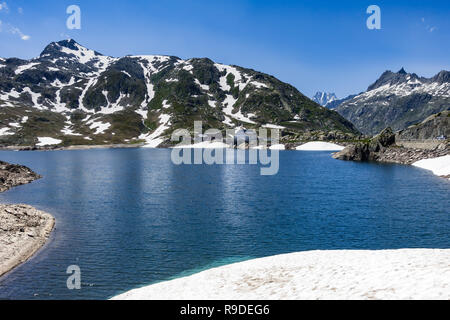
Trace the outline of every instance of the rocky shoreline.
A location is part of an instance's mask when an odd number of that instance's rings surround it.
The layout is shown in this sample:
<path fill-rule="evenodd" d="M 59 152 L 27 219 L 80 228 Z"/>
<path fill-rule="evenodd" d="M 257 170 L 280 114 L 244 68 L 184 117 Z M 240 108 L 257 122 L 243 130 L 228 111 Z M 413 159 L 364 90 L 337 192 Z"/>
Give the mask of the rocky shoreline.
<path fill-rule="evenodd" d="M 436 145 L 436 147 L 428 149 L 416 148 L 407 148 L 397 144 L 397 140 L 398 136 L 389 128 L 387 128 L 378 135 L 367 141 L 354 144 L 348 146 L 343 150 L 334 154 L 333 158 L 341 160 L 360 161 L 374 161 L 388 163 L 396 163 L 400 164 L 411 165 L 421 160 L 439 158 L 450 154 L 450 143 L 447 141 L 443 141 Z"/>
<path fill-rule="evenodd" d="M 45 244 L 53 229 L 55 221 L 51 215 L 45 212 L 36 209 L 28 205 L 19 204 L 17 205 L 0 205 L 0 277 L 22 263 L 26 261 L 32 256 Z"/>
<path fill-rule="evenodd" d="M 144 143 L 138 143 L 134 144 L 115 144 L 93 145 L 72 145 L 64 147 L 54 146 L 47 146 L 43 147 L 33 146 L 4 146 L 0 147 L 0 150 L 5 151 L 46 151 L 69 150 L 78 150 L 101 149 L 107 149 L 130 148 L 139 148 L 144 146 Z"/>
<path fill-rule="evenodd" d="M 402 164 L 411 165 L 416 162 L 421 160 L 441 157 L 450 154 L 450 149 L 449 145 L 442 145 L 441 149 L 438 148 L 430 150 L 413 148 L 395 147 L 386 148 L 384 151 L 379 153 L 377 161 L 382 162 L 393 163 L 397 163 Z"/>
<path fill-rule="evenodd" d="M 13 187 L 29 183 L 33 181 L 41 178 L 41 176 L 33 171 L 27 167 L 19 165 L 11 164 L 6 162 L 0 161 L 0 192 L 6 191 Z"/>
<path fill-rule="evenodd" d="M 28 205 L 20 204 L 14 204 L 10 205 L 0 204 L 0 277 L 27 260 L 37 252 L 46 242 L 50 235 L 55 223 L 55 219 L 48 213 L 38 210 Z M 31 182 L 42 177 L 25 166 L 11 164 L 4 162 L 0 162 L 0 192 L 3 192 L 13 187 Z"/>

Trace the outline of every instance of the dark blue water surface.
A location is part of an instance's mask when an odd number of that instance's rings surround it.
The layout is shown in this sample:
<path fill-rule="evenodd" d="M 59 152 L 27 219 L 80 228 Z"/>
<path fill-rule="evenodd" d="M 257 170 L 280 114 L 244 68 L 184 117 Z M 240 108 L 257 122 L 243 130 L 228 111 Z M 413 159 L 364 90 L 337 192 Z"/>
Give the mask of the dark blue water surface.
<path fill-rule="evenodd" d="M 0 203 L 26 203 L 53 214 L 57 222 L 51 240 L 35 257 L 0 279 L 0 298 L 13 299 L 107 298 L 130 289 L 160 281 L 205 268 L 251 258 L 305 250 L 328 249 L 450 248 L 450 183 L 424 170 L 401 165 L 347 162 L 332 159 L 329 152 L 280 151 L 280 172 L 274 176 L 261 176 L 257 165 L 172 165 L 169 150 L 135 149 L 101 150 L 38 152 L 0 152 L 0 160 L 26 165 L 43 175 L 43 179 L 0 194 Z M 82 290 L 68 290 L 66 268 L 75 264 L 81 268 Z"/>

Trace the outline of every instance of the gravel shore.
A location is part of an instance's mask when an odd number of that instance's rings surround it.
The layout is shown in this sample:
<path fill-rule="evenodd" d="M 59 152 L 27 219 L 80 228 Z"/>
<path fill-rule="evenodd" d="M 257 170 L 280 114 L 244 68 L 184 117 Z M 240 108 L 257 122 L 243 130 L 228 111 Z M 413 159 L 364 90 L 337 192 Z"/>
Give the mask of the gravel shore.
<path fill-rule="evenodd" d="M 0 205 L 0 276 L 1 276 L 20 264 L 26 261 L 45 244 L 54 226 L 55 220 L 50 214 L 36 209 L 28 205 Z"/>
<path fill-rule="evenodd" d="M 0 277 L 21 263 L 26 261 L 44 245 L 50 234 L 54 226 L 55 220 L 50 214 L 36 209 L 28 205 L 18 204 L 8 205 L 0 204 Z M 29 183 L 42 177 L 27 167 L 19 165 L 15 165 L 0 161 L 0 193 L 16 186 Z"/>

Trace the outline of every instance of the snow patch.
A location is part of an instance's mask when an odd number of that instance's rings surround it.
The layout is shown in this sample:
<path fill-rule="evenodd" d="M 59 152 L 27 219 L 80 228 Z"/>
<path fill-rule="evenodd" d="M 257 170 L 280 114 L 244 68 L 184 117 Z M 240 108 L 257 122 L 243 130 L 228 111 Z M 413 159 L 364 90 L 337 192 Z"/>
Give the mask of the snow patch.
<path fill-rule="evenodd" d="M 164 140 L 164 139 L 160 137 L 170 126 L 170 120 L 171 116 L 167 114 L 161 114 L 159 117 L 160 122 L 159 120 L 160 125 L 157 129 L 150 134 L 141 134 L 138 139 L 145 140 L 145 145 L 142 147 L 147 148 L 155 148 L 159 146 Z"/>
<path fill-rule="evenodd" d="M 104 131 L 105 131 L 111 127 L 111 124 L 109 123 L 105 123 L 100 121 L 96 122 L 93 119 L 86 124 L 90 124 L 89 128 L 93 130 L 95 129 L 96 131 L 94 134 L 96 135 L 104 133 Z"/>
<path fill-rule="evenodd" d="M 15 74 L 18 75 L 24 71 L 32 68 L 35 67 L 35 66 L 41 64 L 39 63 L 31 63 L 17 67 L 16 71 L 15 69 Z"/>
<path fill-rule="evenodd" d="M 262 126 L 263 128 L 272 129 L 281 129 L 279 130 L 285 129 L 285 127 L 277 125 L 271 124 L 266 124 Z"/>
<path fill-rule="evenodd" d="M 32 99 L 33 107 L 37 108 L 38 109 L 44 110 L 46 108 L 38 104 L 38 99 L 41 95 L 40 93 L 36 93 L 32 91 L 29 87 L 25 87 L 23 90 L 23 92 L 26 92 L 30 94 Z"/>
<path fill-rule="evenodd" d="M 35 145 L 40 146 L 56 145 L 61 143 L 63 141 L 61 140 L 49 137 L 39 137 L 37 138 L 39 142 L 39 143 Z"/>
<path fill-rule="evenodd" d="M 16 133 L 10 132 L 10 128 L 8 127 L 3 127 L 5 128 L 1 128 L 0 131 L 0 136 L 10 135 L 14 135 Z"/>
<path fill-rule="evenodd" d="M 9 123 L 9 126 L 17 128 L 20 128 L 21 126 L 21 124 L 17 123 Z"/>
<path fill-rule="evenodd" d="M 414 163 L 413 162 L 413 166 L 424 169 L 432 171 L 435 175 L 442 176 L 446 176 L 450 175 L 450 155 L 446 155 L 446 156 L 435 158 L 421 160 Z"/>
<path fill-rule="evenodd" d="M 320 299 L 331 300 L 370 299 L 374 300 L 387 299 L 435 299 L 450 300 L 450 249 L 402 249 L 400 250 L 343 250 L 298 252 L 245 261 L 207 270 L 190 276 L 163 282 L 132 290 L 114 297 L 115 300 L 274 300 L 315 300 Z"/>
<path fill-rule="evenodd" d="M 268 148 L 271 150 L 285 150 L 285 145 L 281 144 L 275 144 L 277 145 L 273 145 Z"/>
<path fill-rule="evenodd" d="M 296 146 L 296 150 L 301 151 L 340 151 L 344 149 L 345 147 L 333 143 L 318 141 L 314 141 L 316 142 L 309 142 L 304 144 L 297 147 Z"/>
<path fill-rule="evenodd" d="M 195 83 L 202 89 L 206 91 L 209 91 L 210 89 L 209 85 L 205 85 L 201 84 L 199 80 L 197 79 L 195 79 Z"/>
<path fill-rule="evenodd" d="M 225 106 L 223 109 L 223 111 L 226 115 L 231 117 L 239 121 L 248 123 L 252 124 L 256 124 L 257 123 L 253 121 L 247 117 L 242 114 L 240 108 L 238 112 L 234 113 L 233 112 L 235 102 L 236 103 L 237 99 L 235 99 L 232 95 L 228 94 L 225 99 L 223 103 Z M 226 120 L 222 122 L 228 125 L 229 125 L 229 122 L 226 118 Z M 224 122 L 227 121 L 228 123 Z"/>
<path fill-rule="evenodd" d="M 121 70 L 121 72 L 128 76 L 130 78 L 132 78 L 130 74 L 127 72 L 123 70 Z"/>

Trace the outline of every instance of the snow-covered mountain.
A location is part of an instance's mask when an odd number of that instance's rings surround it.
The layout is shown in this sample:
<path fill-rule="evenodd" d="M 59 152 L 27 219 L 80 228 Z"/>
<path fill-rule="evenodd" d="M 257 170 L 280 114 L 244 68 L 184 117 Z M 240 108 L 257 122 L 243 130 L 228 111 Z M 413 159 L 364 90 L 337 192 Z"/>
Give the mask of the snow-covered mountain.
<path fill-rule="evenodd" d="M 211 128 L 227 129 L 243 125 L 250 128 L 269 124 L 284 127 L 284 136 L 297 135 L 302 132 L 331 133 L 350 136 L 358 132 L 351 123 L 335 112 L 320 107 L 291 86 L 269 75 L 244 68 L 216 63 L 206 58 L 185 60 L 172 56 L 151 55 L 143 56 L 127 56 L 120 58 L 109 57 L 84 47 L 72 39 L 49 44 L 38 58 L 27 60 L 13 58 L 0 60 L 0 145 L 60 145 L 130 143 L 145 142 L 150 146 L 157 146 L 167 142 L 171 132 L 178 128 L 193 128 L 193 120 L 203 120 L 204 129 Z"/>
<path fill-rule="evenodd" d="M 328 106 L 326 105 L 338 99 L 335 93 L 330 93 L 322 92 L 318 91 L 313 97 L 312 100 L 317 103 L 323 106 Z"/>
<path fill-rule="evenodd" d="M 398 72 L 385 71 L 375 83 L 368 87 L 367 91 L 356 96 L 340 104 L 335 110 L 353 123 L 362 132 L 368 134 L 375 134 L 389 126 L 395 130 L 401 130 L 406 128 L 411 125 L 421 122 L 431 115 L 441 111 L 450 109 L 450 72 L 443 70 L 433 77 L 429 78 L 420 77 L 414 73 L 407 73 L 403 68 Z"/>

